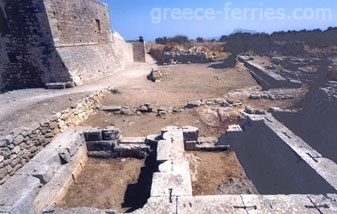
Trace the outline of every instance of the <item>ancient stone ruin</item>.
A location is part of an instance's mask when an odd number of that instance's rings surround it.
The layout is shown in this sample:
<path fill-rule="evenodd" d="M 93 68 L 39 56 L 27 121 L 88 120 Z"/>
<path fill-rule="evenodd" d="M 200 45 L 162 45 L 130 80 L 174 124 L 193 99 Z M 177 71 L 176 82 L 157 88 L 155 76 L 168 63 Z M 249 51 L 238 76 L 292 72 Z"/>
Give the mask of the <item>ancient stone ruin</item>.
<path fill-rule="evenodd" d="M 287 213 L 324 214 L 337 213 L 337 104 L 337 83 L 334 78 L 337 66 L 337 48 L 331 44 L 325 47 L 319 39 L 316 44 L 287 33 L 265 36 L 241 34 L 233 34 L 225 41 L 189 41 L 185 44 L 158 44 L 144 41 L 143 37 L 127 43 L 118 33 L 111 30 L 108 5 L 96 0 L 0 0 L 0 89 L 5 92 L 0 95 L 0 214 L 110 214 L 123 213 L 146 214 L 179 214 L 268 213 L 283 214 Z M 334 29 L 328 29 L 319 36 L 329 38 Z"/>

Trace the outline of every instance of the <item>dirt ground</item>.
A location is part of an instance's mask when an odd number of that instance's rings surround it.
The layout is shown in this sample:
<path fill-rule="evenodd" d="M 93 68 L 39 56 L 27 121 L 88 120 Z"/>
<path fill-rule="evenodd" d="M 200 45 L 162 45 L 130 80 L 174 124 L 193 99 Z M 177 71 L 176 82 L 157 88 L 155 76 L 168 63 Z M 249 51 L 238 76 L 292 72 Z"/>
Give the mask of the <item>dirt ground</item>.
<path fill-rule="evenodd" d="M 122 206 L 125 201 L 126 192 L 130 185 L 137 183 L 141 169 L 144 165 L 144 160 L 140 160 L 131 158 L 120 159 L 122 158 L 114 159 L 97 159 L 89 158 L 87 164 L 77 179 L 68 191 L 65 197 L 59 202 L 58 207 L 65 209 L 80 207 L 89 207 L 101 209 L 110 209 L 122 212 L 126 211 L 130 208 Z"/>
<path fill-rule="evenodd" d="M 103 79 L 98 80 L 73 88 L 61 90 L 50 90 L 41 88 L 31 89 L 26 89 L 11 91 L 6 93 L 0 94 L 0 136 L 6 134 L 17 127 L 26 127 L 35 122 L 39 122 L 44 119 L 50 117 L 53 113 L 64 110 L 81 99 L 98 91 L 108 87 L 112 88 L 132 84 L 133 81 L 144 80 L 143 82 L 147 82 L 146 77 L 150 72 L 152 67 L 156 66 L 153 60 L 149 59 L 147 63 L 133 63 L 126 67 L 126 69 L 106 77 Z"/>
<path fill-rule="evenodd" d="M 161 107 L 184 107 L 188 101 L 213 98 L 223 98 L 227 97 L 227 93 L 232 90 L 248 87 L 258 87 L 258 85 L 246 69 L 239 64 L 236 69 L 219 69 L 209 68 L 209 64 L 191 64 L 187 65 L 166 66 L 160 68 L 165 74 L 163 80 L 159 83 L 153 83 L 145 78 L 136 80 L 128 85 L 117 88 L 120 93 L 107 95 L 102 102 L 102 106 L 127 106 L 133 108 L 141 105 L 147 103 L 156 108 Z M 155 113 L 128 116 L 109 113 L 98 110 L 80 125 L 85 126 L 106 127 L 104 126 L 113 125 L 121 129 L 124 136 L 145 136 L 149 134 L 159 134 L 161 129 L 167 126 L 182 126 L 189 125 L 198 127 L 203 136 L 219 136 L 224 133 L 228 125 L 237 124 L 236 118 L 240 109 L 235 109 L 229 113 L 229 119 L 221 123 L 218 122 L 218 118 L 215 110 L 207 114 L 208 109 L 200 109 L 196 110 L 184 110 L 180 112 L 172 114 L 168 114 L 163 117 L 156 117 Z"/>
<path fill-rule="evenodd" d="M 122 132 L 123 136 L 133 137 L 137 137 L 146 136 L 152 134 L 160 134 L 162 128 L 169 126 L 176 126 L 180 127 L 187 126 L 193 126 L 198 127 L 200 132 L 200 136 L 210 136 L 219 137 L 224 134 L 228 126 L 234 124 L 238 124 L 237 116 L 233 115 L 232 117 L 225 121 L 219 122 L 215 115 L 205 116 L 202 113 L 203 109 L 193 110 L 185 110 L 181 112 L 168 114 L 163 117 L 157 117 L 155 113 L 149 113 L 137 115 L 125 116 L 127 115 L 114 114 L 101 111 L 97 111 L 94 115 L 90 116 L 85 122 L 80 125 L 84 126 L 88 126 L 99 127 L 103 128 L 111 125 L 119 128 Z M 207 121 L 207 119 L 211 119 L 213 121 Z"/>
<path fill-rule="evenodd" d="M 236 194 L 258 194 L 258 192 L 254 186 L 251 182 L 247 177 L 244 170 L 238 160 L 234 152 L 187 152 L 185 155 L 186 159 L 189 161 L 192 181 L 193 195 L 213 195 Z"/>
<path fill-rule="evenodd" d="M 220 98 L 225 97 L 230 90 L 255 86 L 259 86 L 257 83 L 247 70 L 240 63 L 236 68 L 220 69 L 209 68 L 210 64 L 192 64 L 188 65 L 183 65 L 165 66 L 159 68 L 165 73 L 163 80 L 158 83 L 154 83 L 145 79 L 140 79 L 122 87 L 119 87 L 120 94 L 107 96 L 102 103 L 104 105 L 116 105 L 120 106 L 124 105 L 129 106 L 137 106 L 145 103 L 149 103 L 155 106 L 181 106 L 186 104 L 186 102 L 201 99 Z"/>

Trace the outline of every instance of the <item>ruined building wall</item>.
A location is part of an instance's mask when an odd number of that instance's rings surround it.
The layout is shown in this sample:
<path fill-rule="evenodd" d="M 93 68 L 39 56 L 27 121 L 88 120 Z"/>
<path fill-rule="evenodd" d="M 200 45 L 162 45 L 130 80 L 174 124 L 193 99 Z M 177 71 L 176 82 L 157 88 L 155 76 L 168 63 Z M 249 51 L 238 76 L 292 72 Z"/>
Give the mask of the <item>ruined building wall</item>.
<path fill-rule="evenodd" d="M 80 84 L 84 82 L 102 77 L 102 75 L 113 73 L 120 70 L 133 61 L 133 52 L 131 44 L 126 43 L 119 35 L 111 32 L 109 14 L 107 5 L 95 0 L 28 0 L 24 1 L 0 0 L 0 16 L 6 17 L 0 23 L 1 27 L 0 38 L 1 51 L 0 68 L 0 89 L 10 90 L 19 88 L 34 87 L 42 87 L 45 83 L 52 82 L 65 82 L 72 81 L 76 84 Z M 124 58 L 120 61 L 120 55 Z"/>
<path fill-rule="evenodd" d="M 145 56 L 146 55 L 145 44 L 144 42 L 133 42 L 132 45 L 133 45 L 133 49 L 134 61 L 137 62 L 144 62 L 146 61 Z"/>

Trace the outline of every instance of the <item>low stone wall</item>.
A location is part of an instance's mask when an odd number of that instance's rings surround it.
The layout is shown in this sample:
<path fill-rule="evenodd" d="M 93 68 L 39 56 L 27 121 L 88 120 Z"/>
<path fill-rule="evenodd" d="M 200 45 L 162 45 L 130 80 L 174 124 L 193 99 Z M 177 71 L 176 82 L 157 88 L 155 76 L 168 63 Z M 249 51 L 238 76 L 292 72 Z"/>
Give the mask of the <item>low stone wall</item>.
<path fill-rule="evenodd" d="M 102 98 L 109 93 L 111 89 L 105 89 L 90 96 L 88 96 L 77 103 L 62 111 L 54 114 L 48 120 L 33 123 L 28 127 L 23 127 L 14 129 L 6 136 L 0 137 L 0 184 L 3 184 L 9 177 L 14 175 L 17 170 L 23 166 L 43 148 L 58 134 L 70 127 L 78 125 L 80 122 L 84 121 L 99 104 Z"/>
<path fill-rule="evenodd" d="M 329 82 L 319 88 L 312 88 L 311 90 L 304 100 L 303 104 L 303 108 L 295 112 L 289 111 L 274 111 L 273 114 L 278 120 L 286 125 L 286 126 L 303 139 L 312 147 L 326 157 L 337 163 L 337 142 L 336 144 L 337 134 L 336 130 L 337 124 L 337 82 Z"/>
<path fill-rule="evenodd" d="M 264 89 L 279 88 L 298 88 L 302 86 L 302 82 L 291 79 L 287 79 L 276 73 L 271 71 L 266 70 L 266 69 L 261 66 L 249 61 L 248 57 L 240 56 L 239 55 L 238 60 L 243 63 L 245 67 L 247 67 L 252 75 L 256 80 Z"/>
<path fill-rule="evenodd" d="M 133 214 L 182 213 L 194 213 L 199 214 L 246 213 L 250 211 L 258 213 L 291 213 L 295 211 L 299 213 L 316 213 L 318 208 L 323 213 L 337 213 L 337 194 L 327 194 L 317 195 L 310 194 L 294 195 L 284 195 L 280 194 L 274 195 L 215 195 L 193 196 L 189 165 L 184 156 L 184 141 L 196 140 L 197 130 L 192 127 L 186 127 L 182 129 L 178 127 L 168 127 L 163 129 L 160 136 L 148 136 L 145 140 L 156 144 L 158 171 L 153 174 L 150 197 L 144 207 L 134 211 Z M 118 135 L 118 129 L 112 127 L 95 131 L 89 127 L 69 129 L 59 136 L 42 151 L 34 157 L 32 161 L 20 170 L 10 180 L 0 187 L 0 194 L 7 197 L 0 197 L 0 213 L 20 214 L 49 213 L 57 214 L 74 213 L 118 213 L 112 210 L 89 208 L 74 208 L 66 210 L 56 208 L 57 203 L 66 193 L 69 187 L 76 179 L 86 164 L 87 158 L 87 148 L 83 132 L 92 134 L 93 139 L 115 139 Z M 318 162 L 305 158 L 304 160 L 325 178 L 330 177 L 330 182 L 336 181 L 333 169 L 330 164 L 323 159 L 318 157 Z M 260 128 L 263 123 L 272 130 L 284 131 L 287 135 L 291 134 L 270 116 L 264 122 L 260 116 L 250 116 L 246 126 Z M 293 145 L 289 143 L 289 137 L 278 135 L 284 140 L 284 144 L 290 146 L 300 157 L 304 157 L 309 150 L 303 143 L 297 140 Z M 145 138 L 124 138 L 119 141 L 125 144 L 143 143 Z M 242 135 L 243 130 L 236 126 L 230 130 L 231 136 Z M 284 176 L 291 178 L 294 174 L 285 174 Z M 278 152 L 269 155 L 279 157 Z M 255 150 L 261 150 L 261 147 L 254 147 Z M 326 167 L 318 168 L 322 164 Z M 251 158 L 258 158 L 256 155 Z M 255 169 L 260 169 L 261 165 Z"/>
<path fill-rule="evenodd" d="M 151 48 L 150 53 L 158 63 L 159 64 L 163 65 L 164 64 L 178 64 L 183 63 L 181 64 L 198 63 L 208 63 L 213 61 L 213 59 L 209 57 L 206 53 L 200 52 L 187 52 L 189 51 L 184 52 L 174 53 L 168 52 L 164 52 L 160 50 L 156 49 L 152 49 Z"/>
<path fill-rule="evenodd" d="M 249 115 L 246 123 L 242 129 L 239 127 L 231 127 L 229 132 L 221 139 L 222 143 L 229 143 L 235 152 L 247 175 L 251 179 L 258 191 L 262 194 L 316 194 L 337 193 L 337 186 L 335 170 L 337 170 L 337 165 L 332 161 L 324 157 L 319 153 L 313 149 L 301 139 L 270 115 Z"/>

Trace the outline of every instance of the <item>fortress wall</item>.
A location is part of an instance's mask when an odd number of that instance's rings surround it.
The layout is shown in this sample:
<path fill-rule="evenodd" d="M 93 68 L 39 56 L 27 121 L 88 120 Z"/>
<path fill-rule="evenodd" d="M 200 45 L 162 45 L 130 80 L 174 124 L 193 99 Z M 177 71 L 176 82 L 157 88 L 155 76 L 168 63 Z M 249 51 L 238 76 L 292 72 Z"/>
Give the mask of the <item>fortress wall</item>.
<path fill-rule="evenodd" d="M 1 24 L 0 41 L 1 45 L 0 54 L 1 55 L 0 62 L 0 81 L 0 90 L 10 90 L 29 87 L 39 87 L 43 86 L 43 76 L 46 71 L 47 72 L 49 64 L 46 60 L 52 52 L 52 42 L 51 35 L 47 18 L 45 15 L 45 9 L 42 0 L 28 0 L 24 1 L 0 0 L 0 7 Z"/>
<path fill-rule="evenodd" d="M 0 18 L 2 18 L 0 24 L 1 28 L 0 35 L 0 90 L 4 91 L 23 88 L 42 87 L 47 83 L 72 81 L 78 85 L 90 80 L 98 79 L 107 74 L 111 74 L 122 69 L 128 64 L 133 62 L 133 50 L 131 44 L 126 43 L 123 38 L 116 33 L 112 34 L 110 26 L 110 21 L 108 7 L 107 5 L 95 0 L 32 0 L 22 1 L 0 0 Z"/>
<path fill-rule="evenodd" d="M 107 5 L 95 0 L 54 0 L 45 0 L 44 2 L 51 29 L 54 39 L 54 43 L 56 47 L 63 46 L 72 46 L 96 44 L 106 44 L 111 42 L 111 33 L 109 13 Z"/>
<path fill-rule="evenodd" d="M 133 61 L 133 51 L 129 43 L 128 45 L 119 34 L 111 32 L 108 5 L 95 0 L 75 0 L 69 1 L 63 0 L 59 1 L 51 0 L 46 0 L 45 3 L 48 17 L 53 37 L 56 50 L 70 75 L 70 80 L 79 85 L 85 82 L 101 78 L 106 75 L 112 74 L 118 71 L 123 70 L 125 66 Z M 69 81 L 65 72 L 52 72 L 45 77 L 50 82 L 64 82 Z"/>

